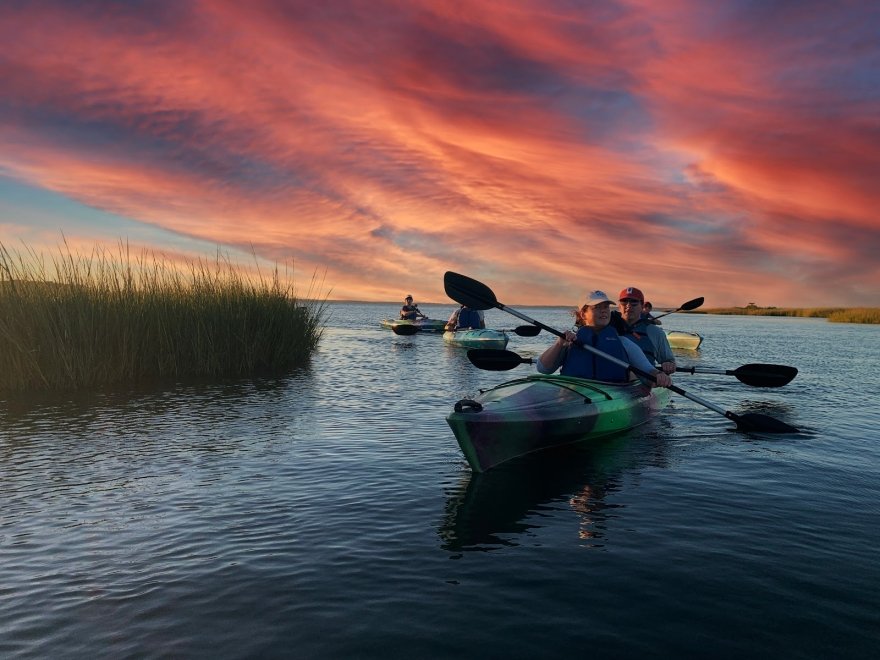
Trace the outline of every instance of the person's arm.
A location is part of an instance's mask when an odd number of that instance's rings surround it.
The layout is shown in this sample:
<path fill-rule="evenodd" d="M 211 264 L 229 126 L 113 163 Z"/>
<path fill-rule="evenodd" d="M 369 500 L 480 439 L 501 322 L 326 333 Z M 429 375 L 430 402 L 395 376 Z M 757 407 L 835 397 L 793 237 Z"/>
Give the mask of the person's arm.
<path fill-rule="evenodd" d="M 631 365 L 644 372 L 652 374 L 656 377 L 656 386 L 667 387 L 672 384 L 671 378 L 661 370 L 653 366 L 639 346 L 635 343 L 626 337 L 620 337 L 620 340 L 624 347 Z M 640 379 L 647 385 L 654 386 L 654 382 L 644 379 Z"/>
<path fill-rule="evenodd" d="M 655 356 L 665 374 L 671 374 L 675 372 L 676 366 L 675 358 L 665 333 L 655 326 L 647 326 L 646 330 L 655 350 Z"/>
<path fill-rule="evenodd" d="M 570 343 L 570 338 L 574 338 L 574 333 L 566 332 L 566 338 L 558 337 L 554 343 L 540 355 L 536 362 L 536 368 L 539 373 L 546 374 L 551 374 L 561 367 L 565 359 Z"/>
<path fill-rule="evenodd" d="M 445 329 L 448 331 L 454 331 L 457 327 L 460 308 L 458 308 L 453 311 L 446 324 Z"/>

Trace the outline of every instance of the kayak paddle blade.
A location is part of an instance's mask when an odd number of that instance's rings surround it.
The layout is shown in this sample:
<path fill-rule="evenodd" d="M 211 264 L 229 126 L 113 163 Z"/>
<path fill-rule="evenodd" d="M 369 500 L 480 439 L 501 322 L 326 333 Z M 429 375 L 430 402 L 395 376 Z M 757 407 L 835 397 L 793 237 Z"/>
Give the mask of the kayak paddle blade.
<path fill-rule="evenodd" d="M 654 316 L 654 320 L 656 320 L 679 311 L 690 311 L 703 305 L 704 301 L 703 296 L 684 303 L 677 309 Z"/>
<path fill-rule="evenodd" d="M 491 289 L 481 282 L 460 274 L 448 270 L 444 275 L 444 286 L 446 294 L 455 301 L 469 308 L 476 310 L 486 310 L 497 306 L 497 299 Z"/>
<path fill-rule="evenodd" d="M 738 430 L 748 432 L 777 433 L 801 433 L 798 429 L 767 415 L 756 413 L 747 413 L 742 415 L 733 415 L 729 416 L 736 422 Z"/>
<path fill-rule="evenodd" d="M 741 382 L 748 385 L 758 387 L 781 387 L 789 383 L 797 375 L 798 370 L 794 367 L 784 365 L 764 364 L 746 364 L 729 373 L 733 375 Z"/>
<path fill-rule="evenodd" d="M 522 364 L 529 364 L 533 361 L 529 358 L 523 358 L 512 351 L 496 349 L 472 349 L 467 352 L 468 358 L 474 366 L 484 370 L 497 371 L 503 371 L 510 370 Z"/>
<path fill-rule="evenodd" d="M 679 311 L 690 311 L 699 307 L 703 305 L 704 301 L 704 297 L 700 297 L 682 304 L 679 309 Z"/>
<path fill-rule="evenodd" d="M 392 324 L 392 330 L 395 334 L 403 336 L 410 336 L 415 334 L 419 332 L 420 328 L 418 326 L 410 324 Z"/>
<path fill-rule="evenodd" d="M 541 328 L 533 325 L 527 325 L 523 326 L 520 326 L 512 330 L 516 335 L 524 337 L 532 337 L 536 336 L 541 333 Z"/>

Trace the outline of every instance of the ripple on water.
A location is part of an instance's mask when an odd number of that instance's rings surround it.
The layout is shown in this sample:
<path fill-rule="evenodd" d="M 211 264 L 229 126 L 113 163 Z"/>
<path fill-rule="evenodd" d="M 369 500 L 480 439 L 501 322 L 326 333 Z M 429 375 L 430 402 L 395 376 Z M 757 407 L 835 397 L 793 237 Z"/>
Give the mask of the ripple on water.
<path fill-rule="evenodd" d="M 671 316 L 668 327 L 704 333 L 704 348 L 679 359 L 697 366 L 729 369 L 748 362 L 790 363 L 802 370 L 790 385 L 776 390 L 747 388 L 732 378 L 682 375 L 675 380 L 686 389 L 734 412 L 761 412 L 809 430 L 799 437 L 743 435 L 725 417 L 676 395 L 664 415 L 626 436 L 528 457 L 481 476 L 471 474 L 444 419 L 455 400 L 520 374 L 479 372 L 437 336 L 398 337 L 376 325 L 387 312 L 382 306 L 350 305 L 326 335 L 310 367 L 283 379 L 181 384 L 127 392 L 95 392 L 0 401 L 0 630 L 0 654 L 40 657 L 105 653 L 114 657 L 297 655 L 301 657 L 387 657 L 390 650 L 413 657 L 451 657 L 490 647 L 497 656 L 570 657 L 572 648 L 600 648 L 607 656 L 692 656 L 710 647 L 716 657 L 831 657 L 843 647 L 850 658 L 871 657 L 878 599 L 878 448 L 872 434 L 880 419 L 863 394 L 878 387 L 878 350 L 868 336 L 844 337 L 867 351 L 862 364 L 837 354 L 836 329 L 805 321 Z M 553 338 L 513 338 L 512 350 L 536 356 Z M 571 322 L 564 308 L 530 312 L 558 328 Z M 487 318 L 505 328 L 511 318 L 495 310 Z M 437 306 L 435 316 L 448 316 L 453 306 Z"/>

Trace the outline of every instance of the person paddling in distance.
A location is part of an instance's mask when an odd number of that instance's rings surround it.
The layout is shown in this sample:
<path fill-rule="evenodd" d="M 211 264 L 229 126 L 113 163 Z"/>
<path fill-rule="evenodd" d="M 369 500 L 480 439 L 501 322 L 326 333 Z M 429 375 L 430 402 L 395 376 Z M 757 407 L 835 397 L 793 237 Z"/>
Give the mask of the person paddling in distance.
<path fill-rule="evenodd" d="M 550 374 L 561 368 L 563 375 L 613 382 L 628 382 L 632 376 L 629 370 L 573 343 L 575 339 L 656 377 L 656 382 L 649 382 L 645 384 L 668 387 L 673 383 L 669 375 L 654 367 L 639 347 L 627 337 L 621 335 L 610 325 L 612 300 L 602 291 L 594 290 L 588 293 L 586 302 L 578 312 L 578 332 L 566 331 L 564 338 L 558 338 L 537 360 L 538 373 Z"/>
<path fill-rule="evenodd" d="M 648 359 L 668 374 L 674 373 L 676 369 L 675 358 L 665 333 L 651 321 L 646 319 L 642 316 L 644 307 L 644 294 L 636 287 L 627 287 L 620 291 L 618 300 L 620 308 L 619 318 L 613 318 L 619 314 L 612 311 L 612 323 L 620 334 L 634 341 L 642 350 Z"/>
<path fill-rule="evenodd" d="M 654 318 L 652 314 L 653 308 L 653 304 L 649 301 L 645 301 L 643 304 L 643 309 L 641 314 L 641 318 L 646 321 L 655 325 L 662 325 L 662 322 L 658 319 Z"/>
<path fill-rule="evenodd" d="M 477 310 L 471 309 L 463 305 L 456 309 L 449 318 L 445 327 L 446 331 L 453 331 L 463 329 L 485 329 L 484 315 L 482 310 Z"/>
<path fill-rule="evenodd" d="M 404 301 L 404 305 L 401 307 L 400 314 L 400 319 L 405 320 L 415 320 L 419 317 L 427 318 L 418 308 L 418 306 L 414 304 L 412 295 L 407 295 Z"/>

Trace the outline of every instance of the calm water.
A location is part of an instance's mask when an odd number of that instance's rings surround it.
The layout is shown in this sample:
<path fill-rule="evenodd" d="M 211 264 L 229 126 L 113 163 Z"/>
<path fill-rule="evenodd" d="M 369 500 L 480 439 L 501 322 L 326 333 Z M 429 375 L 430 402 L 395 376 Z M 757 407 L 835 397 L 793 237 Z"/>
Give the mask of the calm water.
<path fill-rule="evenodd" d="M 676 315 L 663 320 L 665 328 L 698 331 L 707 337 L 700 352 L 678 352 L 681 364 L 730 369 L 749 362 L 792 364 L 801 373 L 784 389 L 748 388 L 731 377 L 678 374 L 676 384 L 734 412 L 762 412 L 803 429 L 803 435 L 755 437 L 736 433 L 726 418 L 678 396 L 662 417 L 626 436 L 520 460 L 478 477 L 472 476 L 444 419 L 456 400 L 531 369 L 499 373 L 477 371 L 462 350 L 444 346 L 439 336 L 398 337 L 377 325 L 397 309 L 395 305 L 331 304 L 327 330 L 311 367 L 286 379 L 186 384 L 142 391 L 31 397 L 0 401 L 0 657 L 168 657 L 425 658 L 469 657 L 874 658 L 880 650 L 880 412 L 880 328 L 802 319 Z M 553 337 L 512 338 L 510 349 L 536 356 Z M 556 328 L 571 323 L 564 309 L 522 309 Z M 490 327 L 512 327 L 518 319 L 490 310 Z M 446 318 L 453 307 L 424 305 L 432 317 Z"/>

